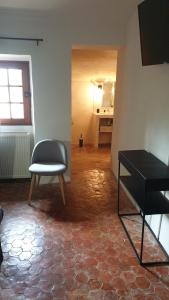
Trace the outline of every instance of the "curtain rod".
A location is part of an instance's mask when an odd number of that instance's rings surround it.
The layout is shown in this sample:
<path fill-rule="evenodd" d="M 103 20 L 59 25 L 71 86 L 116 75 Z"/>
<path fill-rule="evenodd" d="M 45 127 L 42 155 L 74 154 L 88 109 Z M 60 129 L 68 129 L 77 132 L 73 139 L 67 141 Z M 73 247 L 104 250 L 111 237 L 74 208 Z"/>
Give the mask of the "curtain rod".
<path fill-rule="evenodd" d="M 12 37 L 6 37 L 0 36 L 0 39 L 13 40 L 17 40 L 32 41 L 36 41 L 38 47 L 39 43 L 39 42 L 43 42 L 45 40 L 41 38 L 26 38 Z"/>

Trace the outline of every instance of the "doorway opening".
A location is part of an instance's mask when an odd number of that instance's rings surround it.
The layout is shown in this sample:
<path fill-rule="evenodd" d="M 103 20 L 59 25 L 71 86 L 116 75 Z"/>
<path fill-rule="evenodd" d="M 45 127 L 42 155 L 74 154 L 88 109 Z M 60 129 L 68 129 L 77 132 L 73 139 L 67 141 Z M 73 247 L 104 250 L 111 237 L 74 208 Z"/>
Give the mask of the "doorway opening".
<path fill-rule="evenodd" d="M 118 53 L 117 49 L 108 47 L 105 48 L 101 47 L 73 47 L 72 52 L 72 98 L 72 137 L 71 141 L 72 145 L 72 156 L 74 155 L 74 151 L 86 152 L 86 148 L 87 150 L 88 159 L 90 154 L 93 151 L 109 153 L 109 158 L 111 155 L 111 148 L 114 112 L 114 100 L 116 81 L 117 57 Z"/>

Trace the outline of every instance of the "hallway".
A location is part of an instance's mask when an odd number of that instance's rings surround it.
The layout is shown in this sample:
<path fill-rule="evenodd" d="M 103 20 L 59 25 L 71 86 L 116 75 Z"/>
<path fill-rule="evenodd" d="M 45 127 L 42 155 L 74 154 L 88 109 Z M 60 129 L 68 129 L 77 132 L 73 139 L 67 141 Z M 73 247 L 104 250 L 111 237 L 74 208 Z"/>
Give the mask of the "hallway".
<path fill-rule="evenodd" d="M 29 188 L 29 182 L 0 183 L 0 194 L 1 204 L 5 213 L 1 228 L 1 238 L 4 255 L 4 261 L 1 267 L 0 280 L 0 299 L 5 300 L 26 300 L 31 299 L 48 300 L 52 299 L 59 300 L 150 300 L 167 300 L 169 296 L 169 267 L 157 267 L 146 269 L 139 266 L 134 252 L 129 243 L 116 213 L 117 185 L 110 168 L 110 152 L 105 148 L 93 149 L 85 148 L 72 148 L 72 181 L 66 185 L 66 195 L 67 203 L 65 208 L 62 204 L 59 187 L 55 185 L 41 186 L 33 195 L 33 206 L 29 207 L 26 200 Z M 148 246 L 146 250 L 150 256 L 161 255 L 148 235 Z M 136 241 L 139 235 L 140 223 L 133 220 L 131 224 L 134 229 Z"/>

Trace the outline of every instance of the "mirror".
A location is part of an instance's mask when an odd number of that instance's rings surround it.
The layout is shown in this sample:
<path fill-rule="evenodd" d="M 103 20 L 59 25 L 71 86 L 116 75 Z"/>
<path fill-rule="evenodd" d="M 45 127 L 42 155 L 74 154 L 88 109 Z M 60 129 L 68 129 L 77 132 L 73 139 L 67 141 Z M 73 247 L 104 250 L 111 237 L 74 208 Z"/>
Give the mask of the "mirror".
<path fill-rule="evenodd" d="M 102 92 L 102 96 L 101 107 L 113 107 L 114 103 L 114 82 L 110 81 L 105 81 L 102 86 L 103 91 Z"/>
<path fill-rule="evenodd" d="M 92 85 L 92 89 L 93 105 L 93 111 L 98 113 L 98 111 L 102 113 L 103 112 L 110 111 L 108 112 L 113 112 L 114 102 L 114 101 L 115 81 L 109 80 L 98 80 L 94 81 L 91 81 Z"/>

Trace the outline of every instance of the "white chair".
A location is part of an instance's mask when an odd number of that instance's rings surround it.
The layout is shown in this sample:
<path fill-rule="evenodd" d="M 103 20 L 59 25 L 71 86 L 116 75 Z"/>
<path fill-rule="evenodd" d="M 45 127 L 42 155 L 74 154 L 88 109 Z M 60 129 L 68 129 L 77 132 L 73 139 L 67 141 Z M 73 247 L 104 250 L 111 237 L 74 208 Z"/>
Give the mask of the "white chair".
<path fill-rule="evenodd" d="M 61 192 L 63 203 L 65 206 L 64 184 L 64 174 L 66 170 L 68 165 L 67 158 L 67 151 L 65 146 L 64 143 L 58 140 L 48 139 L 46 139 L 41 141 L 36 144 L 33 150 L 32 157 L 32 163 L 30 167 L 29 168 L 30 173 L 31 171 L 32 177 L 28 200 L 30 205 L 31 203 L 32 193 L 34 185 L 37 183 L 38 186 L 40 179 L 41 176 L 58 176 L 60 185 Z"/>

